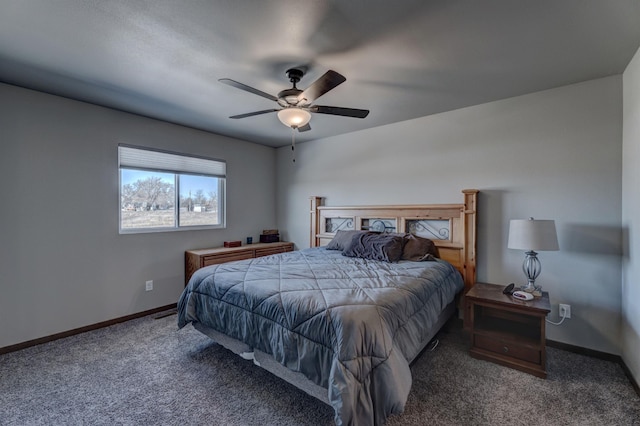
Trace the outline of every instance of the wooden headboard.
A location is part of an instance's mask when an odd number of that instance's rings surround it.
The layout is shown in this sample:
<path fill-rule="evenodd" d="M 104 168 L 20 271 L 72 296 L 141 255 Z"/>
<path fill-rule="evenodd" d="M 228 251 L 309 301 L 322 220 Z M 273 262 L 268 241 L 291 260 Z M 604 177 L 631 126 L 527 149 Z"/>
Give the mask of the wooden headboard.
<path fill-rule="evenodd" d="M 478 190 L 468 189 L 462 191 L 465 201 L 460 204 L 389 205 L 385 206 L 323 206 L 323 197 L 311 197 L 311 218 L 310 247 L 319 247 L 328 244 L 338 230 L 373 230 L 385 232 L 409 232 L 432 239 L 439 249 L 440 257 L 454 265 L 463 276 L 466 292 L 476 282 L 476 251 L 477 219 L 476 211 Z"/>

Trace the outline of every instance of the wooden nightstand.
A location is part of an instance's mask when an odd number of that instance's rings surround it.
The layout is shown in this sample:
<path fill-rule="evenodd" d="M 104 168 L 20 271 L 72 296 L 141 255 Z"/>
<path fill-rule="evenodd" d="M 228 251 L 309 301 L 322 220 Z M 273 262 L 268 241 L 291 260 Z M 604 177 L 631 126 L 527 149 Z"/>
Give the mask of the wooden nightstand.
<path fill-rule="evenodd" d="M 185 252 L 185 287 L 195 271 L 206 266 L 240 260 L 255 258 L 285 252 L 293 251 L 295 245 L 291 242 L 276 242 L 272 243 L 259 243 L 229 248 L 220 247 L 207 249 L 189 250 Z"/>
<path fill-rule="evenodd" d="M 550 310 L 549 294 L 543 291 L 542 297 L 529 301 L 520 301 L 502 293 L 504 286 L 484 283 L 477 283 L 465 295 L 466 311 L 465 321 L 471 333 L 471 345 L 470 354 L 476 358 L 490 361 L 526 372 L 546 379 L 545 319 Z"/>

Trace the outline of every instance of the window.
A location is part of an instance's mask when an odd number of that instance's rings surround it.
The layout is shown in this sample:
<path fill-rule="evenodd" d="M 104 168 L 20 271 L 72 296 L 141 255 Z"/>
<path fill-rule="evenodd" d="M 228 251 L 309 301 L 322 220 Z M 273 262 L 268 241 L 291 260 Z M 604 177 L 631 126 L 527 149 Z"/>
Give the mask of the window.
<path fill-rule="evenodd" d="M 136 147 L 121 144 L 118 148 L 120 185 L 120 233 L 153 232 L 182 229 L 221 228 L 225 227 L 225 202 L 226 162 L 219 160 Z"/>

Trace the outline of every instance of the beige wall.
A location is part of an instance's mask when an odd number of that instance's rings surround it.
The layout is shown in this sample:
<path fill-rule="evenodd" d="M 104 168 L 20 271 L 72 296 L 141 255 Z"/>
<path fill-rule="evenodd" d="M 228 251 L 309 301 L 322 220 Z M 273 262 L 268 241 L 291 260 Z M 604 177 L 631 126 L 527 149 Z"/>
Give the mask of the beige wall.
<path fill-rule="evenodd" d="M 229 239 L 257 238 L 262 229 L 275 227 L 275 149 L 20 88 L 0 83 L 0 191 L 2 202 L 0 229 L 0 324 L 0 347 L 17 343 L 170 304 L 176 302 L 183 287 L 184 253 L 185 249 L 217 246 Z M 227 202 L 227 228 L 222 230 L 188 231 L 125 235 L 118 235 L 118 190 L 117 143 L 146 146 L 225 159 L 228 165 Z M 145 280 L 154 280 L 154 291 L 144 292 Z"/>
<path fill-rule="evenodd" d="M 622 357 L 632 373 L 637 383 L 640 383 L 640 193 L 637 186 L 640 181 L 640 111 L 640 49 L 623 74 L 623 162 L 622 185 L 623 189 L 622 212 L 622 219 L 626 237 L 623 265 L 622 298 Z"/>
<path fill-rule="evenodd" d="M 308 196 L 325 196 L 329 205 L 358 204 L 393 204 L 462 202 L 462 188 L 476 188 L 482 191 L 479 201 L 478 279 L 507 285 L 511 281 L 524 283 L 521 267 L 524 253 L 506 248 L 509 219 L 520 218 L 556 219 L 561 251 L 540 253 L 543 271 L 538 281 L 550 294 L 553 310 L 550 319 L 557 320 L 557 303 L 572 304 L 572 318 L 559 327 L 548 326 L 548 338 L 615 354 L 620 354 L 621 265 L 622 78 L 614 76 L 344 135 L 302 144 L 298 147 L 296 164 L 292 164 L 289 148 L 278 149 L 277 219 L 279 227 L 300 247 L 308 247 Z"/>

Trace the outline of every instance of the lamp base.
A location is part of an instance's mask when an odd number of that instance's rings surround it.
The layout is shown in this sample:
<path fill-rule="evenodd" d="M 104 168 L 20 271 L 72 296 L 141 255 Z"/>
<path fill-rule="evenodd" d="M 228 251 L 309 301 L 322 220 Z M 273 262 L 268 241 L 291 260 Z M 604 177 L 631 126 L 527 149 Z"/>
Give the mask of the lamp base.
<path fill-rule="evenodd" d="M 532 293 L 540 288 L 535 285 L 535 280 L 539 275 L 541 271 L 541 266 L 540 262 L 537 257 L 537 253 L 532 250 L 525 253 L 525 257 L 522 268 L 526 278 L 527 278 L 527 284 L 521 288 L 524 292 Z"/>

